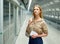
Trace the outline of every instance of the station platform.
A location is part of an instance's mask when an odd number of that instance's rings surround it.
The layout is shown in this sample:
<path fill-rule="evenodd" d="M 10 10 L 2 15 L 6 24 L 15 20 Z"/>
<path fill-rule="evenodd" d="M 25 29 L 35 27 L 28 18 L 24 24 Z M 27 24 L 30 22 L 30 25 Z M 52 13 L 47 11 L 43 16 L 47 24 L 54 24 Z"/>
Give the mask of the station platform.
<path fill-rule="evenodd" d="M 60 31 L 52 26 L 53 25 L 48 24 L 46 20 L 46 22 L 48 27 L 48 36 L 46 37 L 42 37 L 44 44 L 59 44 L 60 42 Z M 26 27 L 28 23 L 29 17 L 27 17 L 23 24 L 22 28 L 21 26 L 21 30 L 15 44 L 28 44 L 29 38 L 25 36 Z"/>

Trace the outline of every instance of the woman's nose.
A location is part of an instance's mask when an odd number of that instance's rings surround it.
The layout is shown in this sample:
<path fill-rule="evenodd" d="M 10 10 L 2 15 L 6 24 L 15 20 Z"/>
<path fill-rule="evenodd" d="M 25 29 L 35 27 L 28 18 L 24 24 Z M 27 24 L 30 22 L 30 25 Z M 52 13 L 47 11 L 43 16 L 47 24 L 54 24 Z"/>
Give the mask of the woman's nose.
<path fill-rule="evenodd" d="M 37 12 L 37 10 L 33 11 L 36 12 Z"/>

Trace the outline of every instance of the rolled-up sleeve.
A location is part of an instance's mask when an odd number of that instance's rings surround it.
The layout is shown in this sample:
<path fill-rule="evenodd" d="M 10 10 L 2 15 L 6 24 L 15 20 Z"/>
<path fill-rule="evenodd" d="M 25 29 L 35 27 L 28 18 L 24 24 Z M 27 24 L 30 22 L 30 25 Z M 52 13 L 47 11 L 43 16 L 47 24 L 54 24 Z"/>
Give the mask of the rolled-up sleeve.
<path fill-rule="evenodd" d="M 25 35 L 28 37 L 29 37 L 29 26 L 27 26 L 26 29 Z"/>
<path fill-rule="evenodd" d="M 47 25 L 45 21 L 43 21 L 42 25 L 43 33 L 48 34 L 48 29 Z"/>
<path fill-rule="evenodd" d="M 28 38 L 30 34 L 29 23 L 30 25 L 30 19 L 28 22 L 28 25 L 27 25 L 25 34 Z"/>

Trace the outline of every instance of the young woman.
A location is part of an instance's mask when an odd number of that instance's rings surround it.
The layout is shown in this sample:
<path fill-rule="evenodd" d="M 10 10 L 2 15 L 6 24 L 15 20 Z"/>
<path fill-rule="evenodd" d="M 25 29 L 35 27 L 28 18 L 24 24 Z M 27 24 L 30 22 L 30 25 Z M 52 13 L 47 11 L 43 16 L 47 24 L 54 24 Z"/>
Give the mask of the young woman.
<path fill-rule="evenodd" d="M 26 36 L 30 37 L 29 38 L 29 43 L 27 44 L 43 44 L 42 36 L 43 37 L 44 37 L 48 35 L 48 29 L 45 21 L 43 20 L 42 15 L 42 10 L 40 6 L 39 5 L 35 5 L 33 9 L 33 18 L 30 18 L 29 23 L 28 21 L 28 25 L 26 29 Z M 32 32 L 33 31 L 35 32 Z"/>

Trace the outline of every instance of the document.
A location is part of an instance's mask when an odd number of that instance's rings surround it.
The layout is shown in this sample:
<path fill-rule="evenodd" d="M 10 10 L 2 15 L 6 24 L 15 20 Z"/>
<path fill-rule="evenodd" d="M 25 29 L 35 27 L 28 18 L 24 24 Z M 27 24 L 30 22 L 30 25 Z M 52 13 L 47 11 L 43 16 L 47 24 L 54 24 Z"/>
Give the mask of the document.
<path fill-rule="evenodd" d="M 34 34 L 38 35 L 38 33 L 34 31 L 31 31 L 30 36 L 34 35 Z"/>

